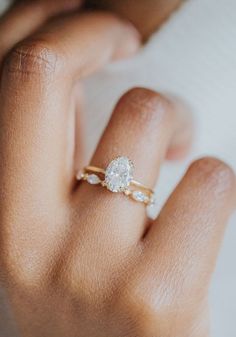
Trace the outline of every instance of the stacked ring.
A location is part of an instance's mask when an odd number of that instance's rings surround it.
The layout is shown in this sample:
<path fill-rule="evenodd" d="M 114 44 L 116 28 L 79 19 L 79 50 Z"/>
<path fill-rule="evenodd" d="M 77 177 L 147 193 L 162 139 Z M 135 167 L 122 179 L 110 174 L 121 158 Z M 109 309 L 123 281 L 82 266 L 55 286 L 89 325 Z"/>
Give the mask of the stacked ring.
<path fill-rule="evenodd" d="M 88 182 L 89 184 L 96 185 L 100 184 L 101 186 L 106 187 L 110 191 L 115 193 L 120 192 L 124 193 L 127 196 L 131 197 L 133 200 L 144 203 L 146 205 L 155 205 L 155 200 L 154 191 L 137 181 L 133 179 L 134 165 L 130 159 L 126 157 L 122 156 L 123 157 L 118 157 L 111 161 L 105 170 L 101 168 L 94 166 L 86 166 L 83 171 L 76 175 L 77 180 L 83 180 Z"/>

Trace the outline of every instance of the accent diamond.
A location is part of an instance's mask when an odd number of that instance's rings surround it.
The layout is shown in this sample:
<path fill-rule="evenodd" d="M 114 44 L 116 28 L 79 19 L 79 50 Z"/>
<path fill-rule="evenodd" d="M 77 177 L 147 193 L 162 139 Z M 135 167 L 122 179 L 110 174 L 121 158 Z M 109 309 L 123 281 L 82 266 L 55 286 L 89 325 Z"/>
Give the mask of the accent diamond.
<path fill-rule="evenodd" d="M 86 179 L 89 184 L 95 185 L 101 183 L 101 179 L 96 175 L 95 174 L 91 174 L 87 176 L 87 179 Z"/>
<path fill-rule="evenodd" d="M 156 195 L 154 193 L 150 199 L 150 205 L 151 207 L 155 207 L 157 203 Z"/>
<path fill-rule="evenodd" d="M 119 157 L 111 161 L 111 162 L 108 166 L 105 173 L 105 179 L 106 185 L 109 190 L 113 192 L 124 192 L 128 187 L 133 178 L 134 165 L 133 164 L 127 157 Z"/>
<path fill-rule="evenodd" d="M 132 196 L 134 200 L 141 202 L 146 202 L 146 204 L 149 200 L 149 197 L 144 193 L 140 191 L 133 191 Z"/>
<path fill-rule="evenodd" d="M 78 180 L 82 180 L 84 176 L 84 173 L 80 171 L 76 174 L 76 179 Z"/>

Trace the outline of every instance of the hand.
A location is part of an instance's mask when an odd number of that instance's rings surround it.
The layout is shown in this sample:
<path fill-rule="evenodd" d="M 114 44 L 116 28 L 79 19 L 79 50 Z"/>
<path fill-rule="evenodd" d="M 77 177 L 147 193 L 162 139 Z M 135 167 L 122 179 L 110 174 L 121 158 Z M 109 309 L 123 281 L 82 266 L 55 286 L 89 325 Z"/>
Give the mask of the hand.
<path fill-rule="evenodd" d="M 127 337 L 208 336 L 207 298 L 208 286 L 225 226 L 234 206 L 235 194 L 235 176 L 229 167 L 215 159 L 207 158 L 194 162 L 154 222 L 147 221 L 143 205 L 130 200 L 123 195 L 111 193 L 100 186 L 92 186 L 84 182 L 77 184 L 74 178 L 74 152 L 81 147 L 74 143 L 75 115 L 75 107 L 78 97 L 76 89 L 78 80 L 94 71 L 113 58 L 130 55 L 137 49 L 138 41 L 133 29 L 111 15 L 99 13 L 87 14 L 77 14 L 45 24 L 37 32 L 15 46 L 4 61 L 1 79 L 0 100 L 0 202 L 1 244 L 0 257 L 2 285 L 7 289 L 11 306 L 22 336 L 39 337 Z M 190 123 L 178 106 L 161 95 L 150 90 L 138 88 L 130 91 L 121 98 L 91 160 L 94 165 L 104 168 L 116 155 L 126 155 L 135 163 L 137 179 L 152 187 L 165 156 L 172 158 L 181 156 L 187 149 L 191 132 Z M 29 30 L 36 15 L 32 6 L 27 17 L 23 17 L 21 12 L 9 13 L 2 24 L 9 27 L 7 32 L 13 32 L 13 25 L 20 39 L 20 16 Z"/>

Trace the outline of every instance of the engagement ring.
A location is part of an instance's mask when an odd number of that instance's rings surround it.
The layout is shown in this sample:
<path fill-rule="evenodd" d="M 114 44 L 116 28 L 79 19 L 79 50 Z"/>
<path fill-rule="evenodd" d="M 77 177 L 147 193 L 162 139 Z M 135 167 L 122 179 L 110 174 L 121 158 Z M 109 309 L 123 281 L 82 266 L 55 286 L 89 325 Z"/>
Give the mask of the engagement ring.
<path fill-rule="evenodd" d="M 131 197 L 135 201 L 141 202 L 147 205 L 153 205 L 155 202 L 154 191 L 137 181 L 133 179 L 134 169 L 134 165 L 132 161 L 126 157 L 122 156 L 116 158 L 110 162 L 106 169 L 104 169 L 94 166 L 86 166 L 83 171 L 77 174 L 77 179 L 86 181 L 90 184 L 95 185 L 101 184 L 100 185 L 106 188 L 110 191 L 116 193 L 123 193 L 127 196 Z"/>

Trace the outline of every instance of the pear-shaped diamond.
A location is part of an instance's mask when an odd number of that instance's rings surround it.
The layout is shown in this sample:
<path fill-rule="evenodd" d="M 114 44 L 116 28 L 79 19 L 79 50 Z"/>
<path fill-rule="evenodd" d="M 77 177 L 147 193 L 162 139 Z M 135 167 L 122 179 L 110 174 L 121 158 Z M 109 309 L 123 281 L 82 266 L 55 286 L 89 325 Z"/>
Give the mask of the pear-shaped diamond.
<path fill-rule="evenodd" d="M 130 184 L 130 183 L 133 178 L 134 165 L 133 164 L 127 157 L 119 157 L 111 161 L 111 162 L 108 166 L 105 173 L 105 182 L 108 189 L 113 192 L 122 192 L 126 190 Z"/>

